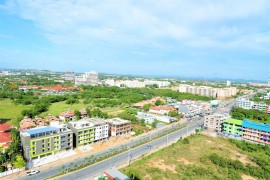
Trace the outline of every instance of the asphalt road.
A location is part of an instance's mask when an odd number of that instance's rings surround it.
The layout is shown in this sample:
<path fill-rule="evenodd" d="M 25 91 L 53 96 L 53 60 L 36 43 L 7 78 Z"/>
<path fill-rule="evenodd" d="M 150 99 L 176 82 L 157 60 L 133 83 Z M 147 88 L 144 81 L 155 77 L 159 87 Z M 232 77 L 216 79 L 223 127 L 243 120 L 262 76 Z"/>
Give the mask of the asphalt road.
<path fill-rule="evenodd" d="M 58 178 L 61 179 L 71 179 L 75 177 L 79 179 L 86 179 L 86 173 L 89 178 L 89 171 L 92 171 L 91 175 L 97 175 L 106 169 L 113 167 L 123 163 L 128 160 L 128 152 L 124 152 L 113 157 L 107 159 L 103 161 L 90 166 L 85 170 L 77 171 L 79 172 L 70 173 L 64 178 Z M 131 141 L 123 145 L 119 145 L 111 148 L 107 150 L 101 151 L 98 153 L 94 154 L 93 158 L 89 161 L 96 161 L 98 156 L 103 156 L 111 154 L 115 151 L 121 151 L 127 148 L 127 147 L 131 147 L 143 141 L 147 140 L 152 139 L 167 131 L 173 131 L 173 129 L 180 128 L 177 126 L 172 127 L 168 127 L 159 131 L 153 132 L 144 136 L 140 139 Z M 159 147 L 163 145 L 167 142 L 167 137 L 163 137 L 161 138 L 130 150 L 130 154 L 131 160 L 143 154 L 150 150 L 150 148 Z M 44 170 L 39 173 L 35 175 L 29 176 L 24 176 L 16 179 L 25 180 L 36 180 L 45 179 L 53 176 L 59 174 L 59 171 L 63 165 L 67 167 L 69 166 L 71 162 L 66 163 L 61 165 L 56 166 L 52 166 L 51 168 Z M 178 131 L 168 135 L 168 141 L 170 142 L 175 141 L 175 139 L 180 137 L 184 133 L 190 132 L 195 129 L 198 128 L 202 121 L 198 118 L 193 120 L 193 122 L 189 122 L 181 124 L 180 127 L 189 126 L 191 126 L 183 130 L 178 130 Z M 73 164 L 77 164 L 79 162 L 84 161 L 85 157 L 89 157 L 89 155 L 80 158 L 73 162 Z M 148 149 L 144 149 L 146 145 L 151 145 Z M 195 125 L 191 125 L 191 123 L 199 123 Z"/>
<path fill-rule="evenodd" d="M 201 125 L 202 121 L 197 121 L 199 122 L 196 122 L 192 125 L 185 128 L 172 133 L 158 139 L 152 141 L 143 145 L 139 146 L 115 156 L 98 163 L 95 164 L 81 170 L 71 173 L 68 174 L 64 176 L 57 178 L 57 180 L 61 180 L 78 179 L 82 180 L 83 179 L 90 179 L 100 174 L 107 169 L 118 166 L 133 160 L 143 155 L 144 154 L 150 153 L 153 149 L 164 146 L 169 145 L 173 142 L 177 141 L 178 140 L 186 134 L 191 132 L 198 128 Z"/>

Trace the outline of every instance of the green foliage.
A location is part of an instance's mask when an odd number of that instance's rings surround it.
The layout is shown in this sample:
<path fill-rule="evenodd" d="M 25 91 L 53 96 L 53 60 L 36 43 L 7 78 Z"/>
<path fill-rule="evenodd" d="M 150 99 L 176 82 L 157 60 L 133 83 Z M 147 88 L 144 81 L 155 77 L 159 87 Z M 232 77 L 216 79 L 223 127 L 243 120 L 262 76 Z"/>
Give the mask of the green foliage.
<path fill-rule="evenodd" d="M 182 142 L 184 144 L 190 144 L 189 138 L 184 138 Z"/>
<path fill-rule="evenodd" d="M 66 104 L 74 104 L 79 103 L 79 100 L 74 98 L 75 97 L 71 97 L 66 100 Z"/>
<path fill-rule="evenodd" d="M 159 106 L 165 104 L 160 100 L 158 99 L 155 103 L 156 106 Z"/>
<path fill-rule="evenodd" d="M 151 123 L 152 128 L 156 128 L 156 127 L 158 123 L 159 122 L 155 120 L 152 124 Z"/>
<path fill-rule="evenodd" d="M 125 111 L 123 112 L 119 114 L 118 113 L 118 117 L 124 119 L 129 120 L 133 122 L 137 122 L 138 121 L 137 117 L 133 114 L 129 113 L 131 112 Z"/>
<path fill-rule="evenodd" d="M 242 119 L 247 118 L 251 120 L 263 123 L 267 123 L 270 122 L 270 116 L 269 114 L 265 114 L 265 113 L 258 110 L 248 110 L 241 108 L 233 108 L 231 112 L 232 119 L 233 118 L 241 120 L 244 120 Z"/>
<path fill-rule="evenodd" d="M 17 168 L 22 168 L 26 166 L 26 162 L 24 160 L 22 156 L 18 155 L 16 156 L 16 160 L 17 161 L 13 162 L 14 167 Z"/>
<path fill-rule="evenodd" d="M 74 112 L 76 120 L 77 120 L 81 119 L 81 115 L 79 110 L 75 110 Z"/>
<path fill-rule="evenodd" d="M 168 116 L 175 117 L 179 119 L 179 113 L 176 111 L 169 111 Z"/>
<path fill-rule="evenodd" d="M 146 104 L 143 106 L 143 110 L 146 112 L 149 111 L 150 107 L 154 106 L 151 104 Z"/>
<path fill-rule="evenodd" d="M 93 117 L 108 118 L 109 118 L 109 115 L 107 113 L 103 112 L 98 108 L 95 108 L 91 110 L 90 109 L 86 109 L 88 117 L 91 117 L 89 118 Z"/>

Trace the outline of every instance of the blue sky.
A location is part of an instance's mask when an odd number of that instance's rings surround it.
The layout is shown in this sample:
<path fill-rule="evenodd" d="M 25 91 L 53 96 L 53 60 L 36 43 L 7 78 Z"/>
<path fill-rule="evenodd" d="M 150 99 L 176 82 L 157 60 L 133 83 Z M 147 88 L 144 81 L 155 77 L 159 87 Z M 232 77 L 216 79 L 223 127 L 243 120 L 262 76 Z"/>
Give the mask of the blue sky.
<path fill-rule="evenodd" d="M 160 75 L 167 76 L 236 78 L 266 80 L 270 75 L 270 0 L 224 0 L 220 1 L 212 0 L 187 1 L 181 0 L 101 0 L 37 0 L 33 1 L 25 0 L 0 0 L 0 68 L 28 68 L 82 72 L 93 70 L 108 73 L 143 75 Z"/>

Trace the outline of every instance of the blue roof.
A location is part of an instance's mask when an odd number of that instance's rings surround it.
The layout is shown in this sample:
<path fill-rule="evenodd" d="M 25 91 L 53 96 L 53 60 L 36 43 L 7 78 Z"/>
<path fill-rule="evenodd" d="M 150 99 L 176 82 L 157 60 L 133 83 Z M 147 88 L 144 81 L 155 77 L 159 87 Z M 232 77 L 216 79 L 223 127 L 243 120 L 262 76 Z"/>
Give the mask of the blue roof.
<path fill-rule="evenodd" d="M 243 128 L 244 127 L 250 128 L 263 131 L 267 132 L 270 132 L 270 124 L 265 124 L 261 123 L 253 122 L 247 119 L 245 119 L 242 124 Z"/>
<path fill-rule="evenodd" d="M 37 134 L 45 132 L 54 131 L 58 130 L 58 128 L 49 126 L 45 127 L 37 128 L 35 128 L 28 130 L 25 132 L 31 135 Z"/>

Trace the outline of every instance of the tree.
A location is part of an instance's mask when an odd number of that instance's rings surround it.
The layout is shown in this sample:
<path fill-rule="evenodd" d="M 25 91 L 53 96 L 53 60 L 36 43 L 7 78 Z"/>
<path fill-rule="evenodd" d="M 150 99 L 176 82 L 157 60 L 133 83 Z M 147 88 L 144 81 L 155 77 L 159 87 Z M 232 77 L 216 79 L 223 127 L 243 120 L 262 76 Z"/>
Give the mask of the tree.
<path fill-rule="evenodd" d="M 175 117 L 179 119 L 179 113 L 176 111 L 169 111 L 168 114 L 168 116 Z"/>
<path fill-rule="evenodd" d="M 74 112 L 76 119 L 77 120 L 81 119 L 81 114 L 79 110 L 75 110 Z"/>
<path fill-rule="evenodd" d="M 150 104 L 146 104 L 143 106 L 143 110 L 146 112 L 149 111 L 150 107 L 154 105 Z"/>
<path fill-rule="evenodd" d="M 22 168 L 26 166 L 26 162 L 24 160 L 22 156 L 18 155 L 16 155 L 16 160 L 13 164 L 15 168 Z"/>
<path fill-rule="evenodd" d="M 160 100 L 158 99 L 155 103 L 156 106 L 159 106 L 165 104 Z"/>

